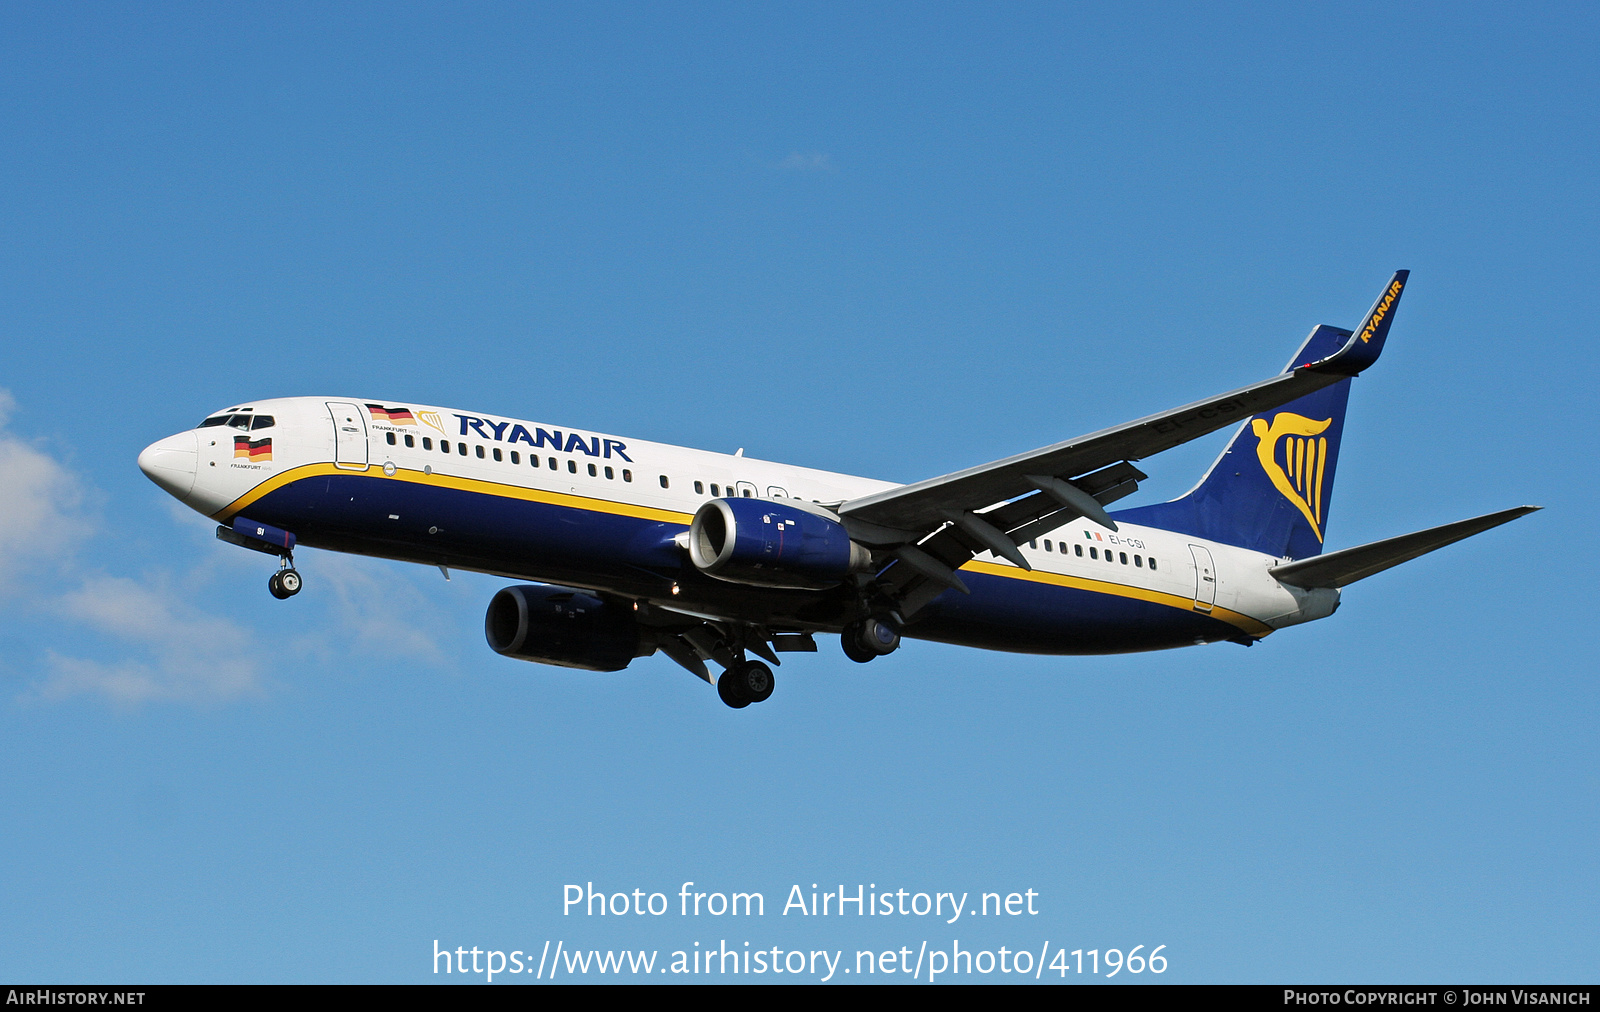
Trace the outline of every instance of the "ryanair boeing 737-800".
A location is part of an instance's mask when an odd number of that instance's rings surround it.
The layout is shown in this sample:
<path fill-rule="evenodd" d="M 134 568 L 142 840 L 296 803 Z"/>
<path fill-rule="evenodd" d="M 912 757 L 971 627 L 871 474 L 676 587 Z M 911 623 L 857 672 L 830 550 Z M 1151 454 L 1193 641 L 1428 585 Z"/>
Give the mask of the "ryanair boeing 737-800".
<path fill-rule="evenodd" d="M 1116 653 L 1226 641 L 1251 644 L 1278 629 L 1332 615 L 1345 585 L 1530 512 L 1526 506 L 1325 555 L 1323 545 L 1351 380 L 1379 357 L 1408 277 L 1397 271 L 1357 330 L 1317 326 L 1282 374 L 1228 393 L 1016 456 L 906 485 L 452 409 L 356 399 L 305 397 L 250 402 L 208 416 L 198 427 L 151 444 L 138 458 L 144 474 L 183 503 L 220 522 L 218 538 L 280 558 L 268 588 L 280 599 L 299 593 L 292 551 L 306 545 L 534 582 L 502 588 L 489 603 L 485 624 L 489 646 L 508 657 L 607 672 L 659 651 L 705 680 L 736 709 L 770 697 L 777 653 L 815 650 L 815 634 L 839 634 L 846 655 L 861 662 L 894 652 L 903 636 L 1042 655 Z M 1197 487 L 1177 500 L 1110 513 L 1106 508 L 1146 478 L 1134 462 L 1231 424 L 1239 430 Z"/>

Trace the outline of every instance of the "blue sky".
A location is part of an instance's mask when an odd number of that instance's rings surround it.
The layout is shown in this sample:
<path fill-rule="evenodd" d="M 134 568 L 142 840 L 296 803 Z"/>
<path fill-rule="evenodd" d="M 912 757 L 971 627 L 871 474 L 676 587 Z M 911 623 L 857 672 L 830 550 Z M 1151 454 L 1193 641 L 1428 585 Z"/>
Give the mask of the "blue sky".
<path fill-rule="evenodd" d="M 13 5 L 0 46 L 0 604 L 0 976 L 39 981 L 428 981 L 432 942 L 484 949 L 762 947 L 1155 948 L 1175 981 L 1575 981 L 1596 977 L 1599 710 L 1591 642 L 1595 503 L 1597 17 L 1591 6 L 1349 5 L 1333 8 L 1010 5 L 253 6 Z M 223 544 L 136 470 L 141 447 L 241 399 L 312 393 L 440 404 L 911 482 L 1263 379 L 1317 322 L 1351 327 L 1399 267 L 1414 271 L 1383 362 L 1355 382 L 1328 541 L 1337 548 L 1527 502 L 1546 511 L 1348 589 L 1339 615 L 1260 643 L 1111 658 L 1036 658 L 915 643 L 865 668 L 824 647 L 782 667 L 773 701 L 736 713 L 662 657 L 601 676 L 507 661 L 483 645 L 482 612 L 499 581 L 316 552 L 300 553 L 307 591 L 288 603 L 265 593 L 270 561 Z M 777 913 L 794 883 L 1037 894 L 1040 915 L 967 922 L 808 920 Z M 609 891 L 760 890 L 770 906 L 763 919 L 563 917 L 562 886 L 590 881 Z M 1138 504 L 1181 494 L 1220 448 L 1215 438 L 1149 460 Z"/>

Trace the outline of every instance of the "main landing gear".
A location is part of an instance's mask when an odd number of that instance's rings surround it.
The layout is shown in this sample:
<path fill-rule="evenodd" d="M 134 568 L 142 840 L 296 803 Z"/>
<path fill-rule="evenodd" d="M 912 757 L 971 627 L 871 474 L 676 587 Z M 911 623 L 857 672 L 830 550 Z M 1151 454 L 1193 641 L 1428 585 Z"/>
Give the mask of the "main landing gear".
<path fill-rule="evenodd" d="M 841 634 L 841 645 L 846 656 L 859 663 L 865 663 L 893 652 L 899 646 L 900 636 L 896 627 L 888 620 L 881 618 L 869 618 L 846 627 Z"/>
<path fill-rule="evenodd" d="M 775 685 L 773 673 L 767 665 L 758 661 L 741 661 L 728 668 L 718 679 L 716 686 L 719 697 L 728 706 L 736 709 L 764 701 L 772 695 Z"/>
<path fill-rule="evenodd" d="M 299 593 L 302 588 L 302 578 L 292 566 L 292 557 L 285 555 L 280 558 L 280 570 L 271 577 L 268 582 L 268 588 L 272 596 L 280 600 L 284 600 Z"/>
<path fill-rule="evenodd" d="M 719 698 L 730 708 L 739 709 L 767 700 L 773 694 L 775 683 L 772 668 L 765 663 L 749 659 L 747 650 L 776 665 L 780 663 L 775 651 L 767 642 L 781 637 L 782 646 L 776 649 L 815 650 L 809 633 L 781 632 L 775 636 L 764 628 L 708 620 L 694 626 L 674 631 L 662 630 L 655 635 L 655 646 L 675 662 L 709 684 L 714 684 Z M 721 675 L 713 680 L 706 662 L 713 662 L 723 668 Z M 640 603 L 634 610 L 649 615 Z"/>

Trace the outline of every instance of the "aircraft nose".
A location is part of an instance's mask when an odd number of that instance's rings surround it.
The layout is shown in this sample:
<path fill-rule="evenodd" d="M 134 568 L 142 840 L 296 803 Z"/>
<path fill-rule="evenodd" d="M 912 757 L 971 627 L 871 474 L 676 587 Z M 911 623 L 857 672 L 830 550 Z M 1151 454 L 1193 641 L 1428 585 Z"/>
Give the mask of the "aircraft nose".
<path fill-rule="evenodd" d="M 143 473 L 160 487 L 180 500 L 188 496 L 194 485 L 197 471 L 198 441 L 194 432 L 190 431 L 170 436 L 145 448 L 138 457 L 138 464 Z"/>

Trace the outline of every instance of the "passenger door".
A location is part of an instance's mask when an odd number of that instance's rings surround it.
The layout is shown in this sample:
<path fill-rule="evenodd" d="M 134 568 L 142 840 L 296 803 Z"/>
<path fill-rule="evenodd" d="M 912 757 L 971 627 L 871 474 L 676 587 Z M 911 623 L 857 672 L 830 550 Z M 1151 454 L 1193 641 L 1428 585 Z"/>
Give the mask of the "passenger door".
<path fill-rule="evenodd" d="M 366 470 L 369 462 L 368 439 L 364 413 L 358 405 L 345 402 L 327 402 L 334 428 L 335 442 L 335 466 L 343 469 Z"/>
<path fill-rule="evenodd" d="M 1189 545 L 1196 570 L 1196 587 L 1194 597 L 1194 610 L 1210 613 L 1215 605 L 1217 586 L 1216 572 L 1211 553 L 1204 547 L 1196 545 Z"/>

